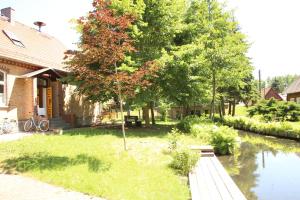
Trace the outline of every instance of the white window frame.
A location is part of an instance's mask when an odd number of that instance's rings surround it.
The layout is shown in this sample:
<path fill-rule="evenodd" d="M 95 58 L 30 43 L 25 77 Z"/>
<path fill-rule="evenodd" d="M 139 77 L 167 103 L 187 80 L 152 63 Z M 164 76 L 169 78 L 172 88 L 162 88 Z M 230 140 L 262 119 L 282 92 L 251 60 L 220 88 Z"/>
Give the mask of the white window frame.
<path fill-rule="evenodd" d="M 6 106 L 6 101 L 7 103 L 6 98 L 6 92 L 7 84 L 7 80 L 6 75 L 7 77 L 7 72 L 6 72 L 2 70 L 0 70 L 0 73 L 3 73 L 4 79 L 3 81 L 0 81 L 0 85 L 3 85 L 3 98 L 4 99 L 0 100 L 0 107 L 2 106 Z"/>

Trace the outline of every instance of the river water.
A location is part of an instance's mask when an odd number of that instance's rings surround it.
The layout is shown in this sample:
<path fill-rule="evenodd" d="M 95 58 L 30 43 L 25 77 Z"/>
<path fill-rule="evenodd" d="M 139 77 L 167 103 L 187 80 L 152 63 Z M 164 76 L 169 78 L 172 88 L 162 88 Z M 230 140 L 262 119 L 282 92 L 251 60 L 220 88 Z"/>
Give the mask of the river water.
<path fill-rule="evenodd" d="M 219 157 L 219 159 L 248 200 L 300 200 L 300 143 L 294 141 L 269 137 L 244 132 L 240 132 L 240 136 L 243 142 L 241 143 L 240 150 L 233 156 L 225 156 Z"/>

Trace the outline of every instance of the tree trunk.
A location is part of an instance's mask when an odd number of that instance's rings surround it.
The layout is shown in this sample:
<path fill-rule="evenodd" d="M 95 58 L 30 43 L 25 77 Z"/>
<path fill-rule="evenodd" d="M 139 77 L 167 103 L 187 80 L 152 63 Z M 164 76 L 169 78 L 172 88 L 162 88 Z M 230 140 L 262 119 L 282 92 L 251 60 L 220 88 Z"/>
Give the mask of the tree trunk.
<path fill-rule="evenodd" d="M 130 107 L 127 111 L 127 116 L 130 116 L 131 115 L 130 111 L 131 113 L 130 109 Z"/>
<path fill-rule="evenodd" d="M 220 101 L 220 104 L 218 106 L 219 115 L 221 119 L 223 119 L 222 106 Z"/>
<path fill-rule="evenodd" d="M 225 110 L 225 105 L 224 98 L 222 95 L 221 99 L 221 103 L 220 101 L 221 107 L 221 111 L 223 116 L 225 116 L 226 115 Z"/>
<path fill-rule="evenodd" d="M 228 115 L 231 115 L 232 105 L 231 101 L 229 101 Z"/>
<path fill-rule="evenodd" d="M 215 111 L 215 105 L 216 89 L 216 76 L 215 72 L 216 74 L 215 70 L 213 70 L 212 79 L 212 85 L 213 87 L 212 96 L 213 94 L 212 98 L 211 107 L 210 118 L 213 119 L 214 119 Z"/>
<path fill-rule="evenodd" d="M 148 107 L 144 107 L 142 108 L 143 112 L 143 118 L 145 121 L 145 125 L 148 126 L 150 125 L 149 112 L 149 108 Z"/>
<path fill-rule="evenodd" d="M 151 117 L 152 125 L 155 125 L 155 121 L 154 108 L 154 101 L 151 101 L 150 104 Z"/>
<path fill-rule="evenodd" d="M 122 128 L 123 140 L 124 146 L 124 150 L 127 151 L 126 138 L 125 127 L 124 120 L 123 105 L 123 101 L 121 89 L 121 86 L 118 79 L 116 80 L 118 92 L 118 96 L 120 104 L 121 118 Z M 115 64 L 115 73 L 118 74 L 118 71 L 116 63 Z"/>
<path fill-rule="evenodd" d="M 235 116 L 235 112 L 236 108 L 235 110 L 236 106 L 236 100 L 234 98 L 232 111 L 232 116 Z"/>

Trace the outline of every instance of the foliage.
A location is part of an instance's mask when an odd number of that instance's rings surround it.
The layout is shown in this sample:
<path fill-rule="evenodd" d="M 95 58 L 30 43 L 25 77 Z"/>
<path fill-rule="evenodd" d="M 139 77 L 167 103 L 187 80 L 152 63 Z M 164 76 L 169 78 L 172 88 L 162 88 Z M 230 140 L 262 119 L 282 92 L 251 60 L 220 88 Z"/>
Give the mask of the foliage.
<path fill-rule="evenodd" d="M 169 149 L 172 151 L 176 150 L 178 146 L 178 141 L 180 137 L 181 134 L 182 136 L 182 134 L 177 128 L 173 128 L 169 134 L 168 132 L 169 144 Z"/>
<path fill-rule="evenodd" d="M 226 12 L 222 5 L 215 1 L 209 3 L 205 0 L 199 1 L 191 1 L 184 16 L 181 30 L 176 35 L 175 42 L 170 51 L 165 51 L 160 60 L 162 68 L 159 74 L 159 84 L 162 90 L 163 95 L 170 101 L 178 105 L 186 107 L 190 107 L 194 104 L 207 104 L 212 101 L 214 105 L 217 97 L 217 92 L 221 93 L 221 88 L 229 87 L 233 88 L 243 88 L 246 83 L 245 78 L 250 75 L 253 70 L 246 54 L 249 45 L 245 41 L 245 37 L 240 31 L 237 23 L 229 12 Z M 250 93 L 244 92 L 245 96 Z"/>
<path fill-rule="evenodd" d="M 251 117 L 255 115 L 261 115 L 265 121 L 269 122 L 270 121 L 299 121 L 300 119 L 300 105 L 294 102 L 292 102 L 278 101 L 272 98 L 273 99 L 267 100 L 263 100 L 259 102 L 259 103 L 252 107 L 248 110 L 249 114 Z"/>
<path fill-rule="evenodd" d="M 190 131 L 191 135 L 197 138 L 200 138 L 201 140 L 209 142 L 212 134 L 212 131 L 215 125 L 211 124 L 204 123 L 200 124 L 194 124 L 191 126 L 191 130 Z"/>
<path fill-rule="evenodd" d="M 67 58 L 68 70 L 72 73 L 68 81 L 76 85 L 79 92 L 84 95 L 90 100 L 96 102 L 104 102 L 118 96 L 120 92 L 125 96 L 134 96 L 137 91 L 150 86 L 149 76 L 154 75 L 155 65 L 153 62 L 146 62 L 139 66 L 132 60 L 130 55 L 136 51 L 134 47 L 134 41 L 131 37 L 128 32 L 132 26 L 132 24 L 135 20 L 131 14 L 125 13 L 120 13 L 111 6 L 111 1 L 97 0 L 93 0 L 93 9 L 86 17 L 82 17 L 78 20 L 78 24 L 81 28 L 81 38 L 76 51 L 67 51 Z"/>
<path fill-rule="evenodd" d="M 177 126 L 178 128 L 186 133 L 191 133 L 192 126 L 197 124 L 206 123 L 212 123 L 212 121 L 211 120 L 204 117 L 199 117 L 195 115 L 191 115 L 184 118 L 184 119 L 179 122 Z"/>
<path fill-rule="evenodd" d="M 267 87 L 271 87 L 276 91 L 279 93 L 283 93 L 286 88 L 296 80 L 299 76 L 297 75 L 285 75 L 283 76 L 277 76 L 272 78 L 268 77 L 266 81 L 267 85 Z"/>
<path fill-rule="evenodd" d="M 168 119 L 168 112 L 171 108 L 171 104 L 169 103 L 167 103 L 161 100 L 160 102 L 159 100 L 159 107 L 158 105 L 159 109 L 159 112 L 161 116 L 161 120 L 163 121 L 167 121 Z"/>
<path fill-rule="evenodd" d="M 170 165 L 170 167 L 174 169 L 181 175 L 186 176 L 193 168 L 196 164 L 199 158 L 200 154 L 188 149 L 182 149 L 184 150 L 179 150 L 174 153 L 173 153 L 172 157 L 173 159 Z"/>
<path fill-rule="evenodd" d="M 222 127 L 216 127 L 213 131 L 211 139 L 211 144 L 214 148 L 215 152 L 216 153 L 220 155 L 226 155 L 233 154 L 235 149 L 236 149 L 237 145 L 236 139 L 238 135 L 237 131 L 225 126 L 220 126 Z"/>
<path fill-rule="evenodd" d="M 237 129 L 248 131 L 261 134 L 273 136 L 289 138 L 294 139 L 299 139 L 300 137 L 300 124 L 298 124 L 294 122 L 261 122 L 256 119 L 252 119 L 247 117 L 238 117 L 226 116 L 224 119 L 224 124 L 228 126 L 233 127 Z"/>

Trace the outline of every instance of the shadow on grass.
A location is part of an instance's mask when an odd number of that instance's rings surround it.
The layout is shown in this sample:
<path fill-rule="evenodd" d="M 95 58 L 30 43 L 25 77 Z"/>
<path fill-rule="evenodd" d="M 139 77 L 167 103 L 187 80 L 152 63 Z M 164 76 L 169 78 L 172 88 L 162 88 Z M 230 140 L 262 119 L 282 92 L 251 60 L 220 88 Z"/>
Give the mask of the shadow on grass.
<path fill-rule="evenodd" d="M 129 137 L 156 137 L 160 138 L 165 137 L 172 128 L 176 126 L 172 125 L 155 125 L 155 126 L 136 128 L 138 127 L 132 127 L 126 128 L 126 136 Z M 111 135 L 119 137 L 123 137 L 122 133 L 121 126 L 117 126 L 113 127 L 101 127 L 81 128 L 69 130 L 64 132 L 64 135 L 76 136 L 77 135 L 83 135 L 88 137 L 92 136 L 105 135 Z"/>
<path fill-rule="evenodd" d="M 0 167 L 3 173 L 10 174 L 16 172 L 25 172 L 29 171 L 38 170 L 42 171 L 45 170 L 49 170 L 62 169 L 67 167 L 72 166 L 83 164 L 87 164 L 89 171 L 95 172 L 102 171 L 107 171 L 110 167 L 110 163 L 106 163 L 94 157 L 88 156 L 84 154 L 77 155 L 75 158 L 71 158 L 63 156 L 54 156 L 44 153 L 36 153 L 29 155 L 24 155 L 17 158 L 13 158 L 5 160 L 0 163 Z"/>

